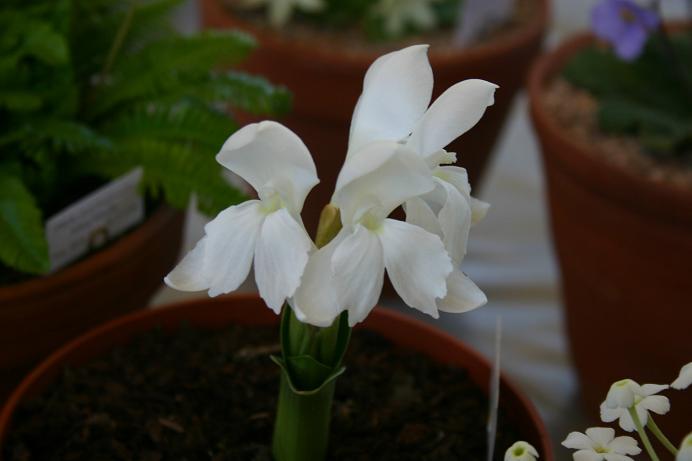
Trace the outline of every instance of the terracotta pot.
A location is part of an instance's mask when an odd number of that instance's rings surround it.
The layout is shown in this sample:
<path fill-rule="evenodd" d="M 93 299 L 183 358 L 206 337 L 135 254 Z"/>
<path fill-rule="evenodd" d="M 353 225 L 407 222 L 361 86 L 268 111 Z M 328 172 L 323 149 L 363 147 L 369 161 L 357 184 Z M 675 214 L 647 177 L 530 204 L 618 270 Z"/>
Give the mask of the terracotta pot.
<path fill-rule="evenodd" d="M 351 116 L 362 87 L 363 78 L 368 67 L 384 51 L 361 48 L 355 49 L 340 47 L 326 37 L 322 43 L 311 41 L 288 41 L 269 29 L 256 27 L 235 17 L 224 8 L 220 0 L 200 0 L 203 25 L 212 28 L 234 27 L 250 32 L 261 43 L 244 66 L 246 70 L 264 76 L 274 83 L 286 85 L 294 94 L 294 105 L 292 113 L 282 121 L 302 137 L 315 159 L 321 182 L 309 195 L 303 213 L 304 220 L 309 231 L 315 231 L 321 206 L 329 202 L 337 176 L 345 156 Z M 497 139 L 515 94 L 522 85 L 530 63 L 540 50 L 548 18 L 548 0 L 536 0 L 536 11 L 530 22 L 523 27 L 483 44 L 465 49 L 429 50 L 436 84 L 434 98 L 451 85 L 467 78 L 481 78 L 494 82 L 501 87 L 496 94 L 495 105 L 489 109 L 478 125 L 450 146 L 449 150 L 460 154 L 460 164 L 468 169 L 472 185 L 479 183 L 489 155 Z M 399 43 L 392 45 L 392 49 L 404 46 Z"/>
<path fill-rule="evenodd" d="M 145 305 L 162 283 L 162 278 L 175 263 L 181 245 L 183 214 L 163 205 L 140 226 L 101 251 L 54 274 L 13 285 L 0 287 L 0 399 L 0 403 L 25 374 L 42 359 L 67 341 L 83 333 L 94 326 Z"/>
<path fill-rule="evenodd" d="M 594 417 L 611 383 L 620 378 L 629 377 L 640 382 L 671 383 L 681 366 L 692 359 L 690 324 L 692 320 L 692 288 L 690 266 L 692 259 L 692 195 L 663 183 L 655 183 L 600 158 L 592 152 L 595 146 L 585 144 L 571 136 L 546 109 L 542 97 L 545 86 L 564 66 L 574 53 L 594 42 L 590 35 L 580 35 L 566 42 L 534 64 L 529 79 L 531 115 L 541 144 L 546 175 L 553 236 L 562 274 L 562 286 L 572 353 L 581 381 L 582 396 L 587 409 Z M 670 427 L 679 440 L 688 429 L 692 397 L 690 393 L 672 393 L 673 411 L 661 421 L 661 425 Z"/>
<path fill-rule="evenodd" d="M 163 308 L 135 313 L 108 323 L 71 342 L 52 355 L 28 375 L 13 394 L 0 413 L 0 452 L 11 428 L 12 417 L 17 406 L 23 401 L 36 395 L 51 384 L 66 365 L 77 366 L 131 340 L 134 336 L 159 326 L 169 331 L 177 330 L 182 323 L 206 329 L 221 329 L 231 324 L 252 325 L 270 325 L 278 323 L 278 317 L 272 313 L 255 294 L 237 294 L 227 297 L 190 301 Z M 466 368 L 473 380 L 484 390 L 488 387 L 491 365 L 479 354 L 452 337 L 425 324 L 393 311 L 378 308 L 368 318 L 362 327 L 376 332 L 403 347 L 419 351 L 441 362 L 453 364 Z M 542 460 L 553 461 L 549 437 L 543 424 L 532 404 L 518 390 L 513 384 L 503 377 L 501 385 L 501 405 L 522 431 L 522 436 L 540 451 Z"/>

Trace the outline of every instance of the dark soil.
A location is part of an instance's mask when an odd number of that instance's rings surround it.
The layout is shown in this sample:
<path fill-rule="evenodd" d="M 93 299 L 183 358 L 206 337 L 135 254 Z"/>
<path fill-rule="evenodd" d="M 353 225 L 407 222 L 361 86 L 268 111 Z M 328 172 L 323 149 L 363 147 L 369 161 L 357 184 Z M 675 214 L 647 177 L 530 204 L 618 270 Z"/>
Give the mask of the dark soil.
<path fill-rule="evenodd" d="M 81 368 L 65 370 L 59 382 L 38 399 L 20 408 L 3 454 L 6 461 L 80 461 L 238 460 L 271 461 L 270 445 L 278 384 L 278 368 L 267 356 L 278 351 L 275 328 L 247 328 L 233 327 L 220 332 L 201 331 L 185 328 L 174 336 L 157 331 L 142 336 L 131 344 Z M 367 461 L 410 460 L 485 460 L 485 429 L 487 400 L 463 370 L 438 364 L 421 355 L 396 348 L 374 333 L 355 331 L 347 360 L 347 371 L 337 382 L 329 460 Z M 501 412 L 495 460 L 500 460 L 507 447 L 520 438 L 517 429 L 508 425 Z"/>

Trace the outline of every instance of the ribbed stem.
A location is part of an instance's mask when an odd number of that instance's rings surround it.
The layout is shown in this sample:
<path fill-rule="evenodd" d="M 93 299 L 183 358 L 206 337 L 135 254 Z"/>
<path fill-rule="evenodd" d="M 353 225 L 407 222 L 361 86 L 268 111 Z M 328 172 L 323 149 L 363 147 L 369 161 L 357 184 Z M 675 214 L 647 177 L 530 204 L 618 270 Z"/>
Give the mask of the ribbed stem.
<path fill-rule="evenodd" d="M 652 461 L 661 461 L 653 448 L 646 432 L 642 425 L 638 415 L 634 406 L 631 406 L 628 410 L 631 417 L 635 425 L 636 429 L 643 444 L 648 454 Z"/>
<path fill-rule="evenodd" d="M 279 397 L 273 440 L 273 453 L 276 461 L 321 461 L 325 459 L 328 445 L 332 403 L 336 382 L 336 378 L 332 379 L 314 391 L 306 392 L 297 391 L 293 388 L 287 371 L 282 369 Z"/>
<path fill-rule="evenodd" d="M 654 435 L 659 441 L 673 456 L 677 456 L 678 450 L 671 442 L 663 433 L 655 422 L 652 416 L 649 415 L 647 426 Z"/>

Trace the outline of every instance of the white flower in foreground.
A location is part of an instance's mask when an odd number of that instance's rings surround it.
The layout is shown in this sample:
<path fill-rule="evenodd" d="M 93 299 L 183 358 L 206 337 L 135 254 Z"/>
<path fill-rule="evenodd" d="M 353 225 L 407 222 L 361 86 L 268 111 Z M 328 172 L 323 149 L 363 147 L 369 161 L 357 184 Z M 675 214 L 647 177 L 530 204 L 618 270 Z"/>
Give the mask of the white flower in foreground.
<path fill-rule="evenodd" d="M 692 461 L 692 432 L 685 437 L 680 446 L 679 451 L 676 457 L 676 461 Z"/>
<path fill-rule="evenodd" d="M 413 26 L 420 30 L 429 30 L 433 28 L 437 25 L 437 20 L 433 6 L 433 3 L 439 2 L 439 0 L 379 0 L 373 9 L 374 13 L 383 18 L 385 30 L 390 36 L 397 36 L 402 34 L 407 26 Z"/>
<path fill-rule="evenodd" d="M 440 165 L 456 161 L 456 155 L 443 150 L 447 145 L 473 127 L 481 118 L 487 107 L 493 104 L 496 85 L 482 80 L 473 79 L 460 82 L 449 88 L 429 107 L 433 86 L 433 75 L 427 55 L 428 45 L 416 45 L 381 56 L 370 67 L 364 79 L 363 91 L 355 108 L 351 124 L 348 154 L 349 158 L 365 146 L 383 140 L 396 141 L 412 149 L 427 165 L 435 186 L 430 192 L 408 199 L 405 204 L 407 222 L 417 225 L 439 236 L 443 241 L 454 263 L 455 270 L 450 277 L 449 298 L 441 301 L 440 309 L 455 312 L 464 312 L 486 303 L 485 295 L 458 269 L 466 252 L 471 225 L 482 219 L 488 208 L 487 204 L 472 198 L 466 171 L 460 167 Z"/>
<path fill-rule="evenodd" d="M 274 27 L 280 27 L 286 24 L 290 19 L 294 9 L 299 9 L 308 12 L 314 12 L 322 10 L 325 5 L 323 0 L 239 0 L 239 4 L 244 7 L 253 8 L 267 5 L 269 21 Z"/>
<path fill-rule="evenodd" d="M 574 461 L 634 461 L 628 455 L 638 455 L 641 451 L 635 439 L 628 436 L 623 436 L 615 437 L 615 431 L 611 428 L 594 427 L 586 430 L 586 434 L 579 432 L 571 432 L 561 444 L 570 449 L 578 450 L 573 455 Z"/>
<path fill-rule="evenodd" d="M 439 237 L 415 225 L 386 217 L 407 199 L 431 190 L 434 186 L 426 165 L 412 150 L 398 143 L 384 141 L 369 144 L 347 159 L 339 175 L 332 203 L 340 209 L 343 228 L 329 244 L 312 254 L 304 275 L 304 280 L 291 302 L 298 319 L 319 326 L 328 326 L 341 311 L 349 310 L 349 324 L 353 325 L 365 319 L 378 300 L 382 287 L 385 268 L 395 288 L 406 304 L 437 317 L 436 299 L 446 296 L 446 280 L 452 269 L 451 260 Z"/>
<path fill-rule="evenodd" d="M 259 198 L 226 209 L 205 226 L 205 235 L 165 279 L 166 283 L 173 288 L 184 291 L 209 290 L 209 295 L 214 296 L 235 290 L 247 278 L 254 258 L 255 277 L 260 294 L 270 308 L 278 314 L 286 298 L 292 296 L 299 285 L 309 254 L 314 247 L 303 226 L 300 213 L 307 194 L 318 182 L 315 166 L 309 152 L 301 140 L 287 128 L 275 122 L 267 121 L 243 127 L 227 140 L 216 158 L 218 162 L 245 180 L 257 191 Z"/>
<path fill-rule="evenodd" d="M 679 373 L 679 375 L 671 385 L 674 389 L 681 390 L 688 388 L 692 383 L 692 361 L 682 367 Z"/>
<path fill-rule="evenodd" d="M 668 388 L 668 385 L 645 384 L 641 385 L 630 379 L 625 379 L 612 384 L 605 401 L 600 406 L 601 421 L 608 422 L 618 420 L 620 427 L 624 430 L 630 432 L 635 431 L 636 427 L 628 409 L 634 406 L 642 426 L 645 426 L 648 420 L 648 411 L 661 415 L 666 414 L 670 409 L 670 403 L 667 397 L 656 394 Z"/>
<path fill-rule="evenodd" d="M 535 461 L 539 456 L 538 452 L 533 446 L 526 442 L 522 441 L 519 441 L 514 443 L 511 447 L 506 450 L 504 460 L 507 461 Z"/>

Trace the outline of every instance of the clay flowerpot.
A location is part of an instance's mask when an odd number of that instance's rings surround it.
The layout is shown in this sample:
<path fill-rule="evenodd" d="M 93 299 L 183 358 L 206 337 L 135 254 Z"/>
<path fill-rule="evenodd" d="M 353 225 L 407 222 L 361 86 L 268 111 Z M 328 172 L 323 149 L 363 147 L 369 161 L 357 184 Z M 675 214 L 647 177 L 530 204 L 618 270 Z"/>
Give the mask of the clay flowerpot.
<path fill-rule="evenodd" d="M 593 152 L 599 146 L 589 145 L 571 136 L 546 108 L 543 97 L 547 83 L 556 76 L 575 53 L 594 42 L 590 35 L 582 35 L 569 40 L 535 63 L 529 78 L 531 114 L 541 145 L 546 176 L 553 236 L 562 274 L 562 285 L 571 350 L 580 377 L 583 400 L 591 415 L 596 415 L 611 383 L 626 376 L 642 383 L 671 383 L 680 367 L 692 359 L 692 345 L 689 326 L 692 319 L 692 286 L 690 275 L 692 256 L 692 195 L 663 182 L 657 183 L 613 164 Z M 673 433 L 680 438 L 689 428 L 689 410 L 692 406 L 690 393 L 669 394 L 673 404 L 671 414 L 659 420 L 661 425 L 674 428 Z"/>
<path fill-rule="evenodd" d="M 48 358 L 22 382 L 0 413 L 0 453 L 11 429 L 13 415 L 20 404 L 50 386 L 66 365 L 77 366 L 128 342 L 136 336 L 159 327 L 171 332 L 179 329 L 182 323 L 198 328 L 217 330 L 234 324 L 245 325 L 277 325 L 278 317 L 271 312 L 257 296 L 248 294 L 212 299 L 190 301 L 159 309 L 135 313 L 108 323 L 73 341 Z M 416 350 L 436 360 L 465 368 L 474 382 L 482 389 L 487 389 L 491 367 L 485 359 L 455 339 L 427 325 L 395 312 L 384 309 L 375 309 L 362 327 L 378 333 L 401 347 Z M 508 418 L 512 418 L 524 438 L 536 446 L 541 453 L 541 460 L 552 461 L 553 457 L 547 433 L 533 406 L 509 381 L 503 378 L 501 384 L 501 406 Z"/>
<path fill-rule="evenodd" d="M 94 326 L 145 305 L 161 284 L 162 278 L 177 259 L 182 237 L 183 213 L 161 205 L 143 224 L 100 251 L 54 274 L 7 286 L 0 286 L 0 402 L 35 364 L 67 341 L 83 333 Z"/>
<path fill-rule="evenodd" d="M 222 5 L 222 0 L 200 0 L 203 25 L 209 28 L 239 28 L 258 38 L 259 46 L 244 65 L 244 69 L 265 77 L 274 83 L 285 85 L 295 95 L 292 113 L 282 121 L 302 138 L 314 156 L 321 183 L 309 194 L 303 213 L 303 218 L 309 232 L 315 231 L 321 207 L 330 200 L 338 173 L 345 158 L 351 115 L 362 88 L 363 78 L 367 69 L 376 58 L 388 50 L 375 47 L 351 47 L 336 43 L 327 36 L 309 40 L 290 40 L 267 27 L 261 28 L 238 19 Z M 434 98 L 451 85 L 468 78 L 480 78 L 499 84 L 494 106 L 488 110 L 479 124 L 450 146 L 448 150 L 459 153 L 459 164 L 468 169 L 472 185 L 481 179 L 484 166 L 497 139 L 514 96 L 522 85 L 530 63 L 540 50 L 548 18 L 548 0 L 535 0 L 535 12 L 525 25 L 489 41 L 469 48 L 430 47 L 430 59 L 435 79 Z M 391 50 L 405 46 L 400 42 L 391 44 Z"/>

